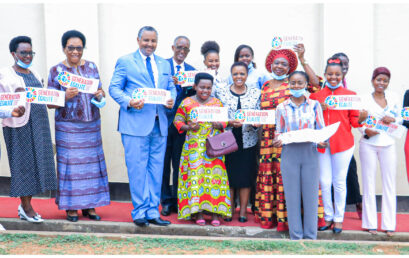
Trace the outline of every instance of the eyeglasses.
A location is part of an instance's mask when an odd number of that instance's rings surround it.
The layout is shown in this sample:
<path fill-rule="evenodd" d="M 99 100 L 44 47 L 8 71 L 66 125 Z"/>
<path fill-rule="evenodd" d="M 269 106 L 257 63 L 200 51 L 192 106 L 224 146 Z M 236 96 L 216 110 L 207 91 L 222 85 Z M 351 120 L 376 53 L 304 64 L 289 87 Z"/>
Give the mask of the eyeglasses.
<path fill-rule="evenodd" d="M 186 52 L 189 52 L 191 50 L 187 47 L 179 46 L 176 46 L 176 49 L 180 51 L 183 50 Z"/>
<path fill-rule="evenodd" d="M 29 56 L 29 55 L 33 57 L 35 54 L 35 52 L 31 51 L 19 51 L 21 52 L 16 52 L 23 57 Z"/>
<path fill-rule="evenodd" d="M 69 52 L 74 52 L 72 51 L 77 50 L 77 52 L 82 52 L 84 48 L 85 47 L 79 46 L 74 47 L 76 46 L 67 46 L 67 48 Z"/>

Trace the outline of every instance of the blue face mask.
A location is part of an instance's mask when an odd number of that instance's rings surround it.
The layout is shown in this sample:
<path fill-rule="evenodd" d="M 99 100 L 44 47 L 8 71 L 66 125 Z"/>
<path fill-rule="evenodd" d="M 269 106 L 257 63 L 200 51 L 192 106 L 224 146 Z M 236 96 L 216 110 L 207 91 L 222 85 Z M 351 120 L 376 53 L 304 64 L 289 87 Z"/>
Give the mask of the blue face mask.
<path fill-rule="evenodd" d="M 288 75 L 285 74 L 280 76 L 277 75 L 273 72 L 271 72 L 272 77 L 276 80 L 280 81 L 286 79 Z"/>
<path fill-rule="evenodd" d="M 102 108 L 106 105 L 106 100 L 103 96 L 100 101 L 98 101 L 94 98 L 91 99 L 91 103 L 95 105 L 96 106 L 101 109 Z"/>
<path fill-rule="evenodd" d="M 288 89 L 290 90 L 290 94 L 295 97 L 298 98 L 304 95 L 306 91 L 306 89 L 304 88 L 302 89 L 297 90 L 293 89 Z"/>
<path fill-rule="evenodd" d="M 331 84 L 326 81 L 325 84 L 329 89 L 334 90 L 342 86 L 343 86 L 342 81 L 337 85 L 336 86 L 332 86 Z"/>
<path fill-rule="evenodd" d="M 26 64 L 19 59 L 17 57 L 17 62 L 16 64 L 20 67 L 24 69 L 28 69 L 30 66 L 31 68 L 32 62 L 28 63 L 30 64 Z"/>
<path fill-rule="evenodd" d="M 252 62 L 251 61 L 249 65 L 248 66 L 249 71 L 250 70 L 254 67 Z"/>

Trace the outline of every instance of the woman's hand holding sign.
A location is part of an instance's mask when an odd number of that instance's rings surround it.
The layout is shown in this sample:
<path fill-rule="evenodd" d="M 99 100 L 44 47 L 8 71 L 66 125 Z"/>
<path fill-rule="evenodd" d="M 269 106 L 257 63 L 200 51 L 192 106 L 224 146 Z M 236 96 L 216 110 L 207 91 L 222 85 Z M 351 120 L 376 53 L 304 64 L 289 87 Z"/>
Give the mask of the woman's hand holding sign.
<path fill-rule="evenodd" d="M 242 123 L 240 121 L 234 120 L 230 120 L 228 123 L 228 125 L 232 127 L 237 128 L 242 126 Z"/>
<path fill-rule="evenodd" d="M 169 109 L 172 109 L 174 105 L 174 101 L 171 97 L 171 99 L 167 100 L 165 107 Z"/>
<path fill-rule="evenodd" d="M 78 88 L 72 87 L 70 87 L 66 89 L 65 96 L 65 100 L 67 101 L 72 98 L 76 96 L 79 92 Z"/>
<path fill-rule="evenodd" d="M 395 118 L 388 116 L 384 116 L 381 120 L 383 123 L 388 124 L 392 123 L 396 121 Z"/>
<path fill-rule="evenodd" d="M 12 116 L 15 117 L 21 117 L 25 112 L 25 107 L 23 106 L 17 106 L 19 107 L 15 107 L 12 112 Z"/>

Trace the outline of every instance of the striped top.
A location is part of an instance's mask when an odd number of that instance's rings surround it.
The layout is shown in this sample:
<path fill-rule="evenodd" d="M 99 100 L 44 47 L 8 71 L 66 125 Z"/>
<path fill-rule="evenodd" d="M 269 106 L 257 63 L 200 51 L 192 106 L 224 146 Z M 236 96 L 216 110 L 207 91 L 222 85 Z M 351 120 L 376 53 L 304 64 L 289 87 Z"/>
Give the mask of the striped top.
<path fill-rule="evenodd" d="M 304 129 L 310 128 L 311 129 L 321 129 L 326 126 L 323 117 L 322 110 L 321 106 L 318 101 L 312 100 L 305 96 L 306 100 L 298 106 L 292 102 L 291 97 L 280 104 L 279 104 L 276 110 L 276 133 L 282 133 Z"/>

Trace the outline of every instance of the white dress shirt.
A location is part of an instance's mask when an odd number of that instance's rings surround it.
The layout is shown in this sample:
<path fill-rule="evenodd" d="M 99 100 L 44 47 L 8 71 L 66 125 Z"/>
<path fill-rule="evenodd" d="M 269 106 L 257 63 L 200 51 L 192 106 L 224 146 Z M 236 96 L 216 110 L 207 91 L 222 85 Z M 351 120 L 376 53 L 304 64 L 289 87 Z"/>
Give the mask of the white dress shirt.
<path fill-rule="evenodd" d="M 176 61 L 174 60 L 176 59 L 173 59 L 173 63 L 175 75 L 177 72 L 177 67 L 178 65 Z M 185 63 L 184 61 L 178 66 L 180 66 L 180 70 L 178 71 L 185 71 Z"/>
<path fill-rule="evenodd" d="M 155 88 L 157 88 L 158 76 L 158 71 L 154 54 L 153 54 L 149 57 L 151 57 L 150 63 L 151 63 L 154 79 L 154 84 Z M 146 68 L 146 60 L 147 56 L 144 55 L 139 48 L 139 51 L 143 60 Z"/>

